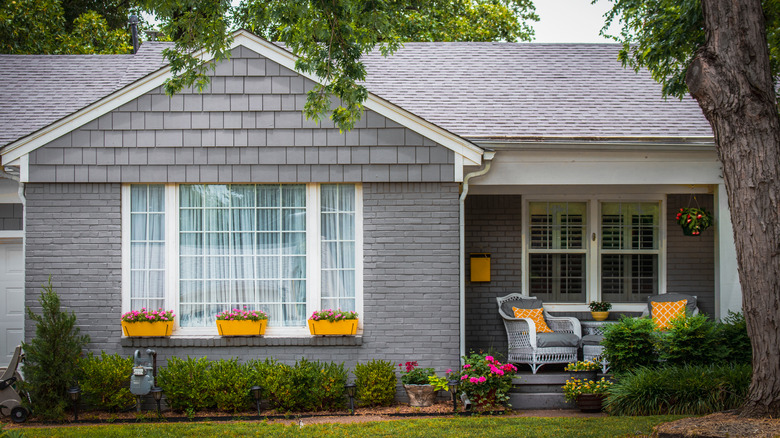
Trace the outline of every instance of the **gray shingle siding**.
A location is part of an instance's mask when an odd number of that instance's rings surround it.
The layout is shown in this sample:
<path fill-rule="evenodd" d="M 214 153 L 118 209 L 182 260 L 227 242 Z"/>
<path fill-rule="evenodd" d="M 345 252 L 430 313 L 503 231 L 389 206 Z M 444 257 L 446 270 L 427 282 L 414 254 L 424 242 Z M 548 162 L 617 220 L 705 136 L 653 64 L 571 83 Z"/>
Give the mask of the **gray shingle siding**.
<path fill-rule="evenodd" d="M 0 231 L 23 230 L 23 205 L 17 203 L 15 204 L 0 204 Z"/>
<path fill-rule="evenodd" d="M 699 236 L 684 236 L 680 227 L 676 222 L 675 217 L 681 207 L 694 206 L 698 205 L 712 212 L 714 200 L 712 195 L 696 195 L 697 202 L 693 202 L 689 194 L 683 195 L 668 195 L 667 202 L 667 291 L 697 296 L 697 301 L 700 311 L 711 316 L 715 315 L 715 297 L 714 258 L 716 229 L 712 228 L 704 232 Z"/>
<path fill-rule="evenodd" d="M 375 358 L 396 362 L 415 360 L 440 372 L 458 365 L 458 184 L 451 183 L 364 183 L 363 187 L 364 233 L 364 317 L 366 322 L 362 342 L 350 345 L 306 346 L 208 347 L 182 346 L 157 348 L 163 363 L 167 357 L 206 356 L 213 359 L 235 357 L 246 359 L 270 357 L 289 362 L 304 358 L 344 362 L 349 366 Z M 121 282 L 121 245 L 120 184 L 30 184 L 26 186 L 28 228 L 27 232 L 26 289 L 26 305 L 37 311 L 40 286 L 50 276 L 65 308 L 76 312 L 80 328 L 92 337 L 91 350 L 132 354 L 134 347 L 120 346 Z M 25 335 L 28 342 L 34 333 L 34 325 L 28 322 Z"/>
<path fill-rule="evenodd" d="M 454 156 L 453 152 L 378 114 L 367 110 L 352 132 L 341 133 L 329 119 L 318 122 L 307 120 L 302 112 L 307 92 L 315 83 L 245 49 L 234 51 L 239 57 L 220 63 L 209 87 L 202 94 L 188 90 L 169 98 L 160 87 L 30 153 L 30 180 L 36 182 L 202 182 L 357 182 L 362 180 L 376 182 L 423 182 L 454 181 Z M 272 170 L 267 168 L 270 163 L 278 167 Z"/>

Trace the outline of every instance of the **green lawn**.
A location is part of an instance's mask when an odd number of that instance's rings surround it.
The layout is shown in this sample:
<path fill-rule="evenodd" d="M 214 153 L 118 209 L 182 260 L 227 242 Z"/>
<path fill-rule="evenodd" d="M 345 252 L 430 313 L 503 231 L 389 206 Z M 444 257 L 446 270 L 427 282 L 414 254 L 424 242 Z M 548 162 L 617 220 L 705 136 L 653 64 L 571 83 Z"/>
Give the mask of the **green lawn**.
<path fill-rule="evenodd" d="M 543 418 L 539 417 L 508 418 L 504 417 L 473 417 L 445 419 L 420 419 L 347 424 L 326 424 L 298 426 L 289 426 L 259 422 L 221 423 L 188 423 L 88 426 L 44 428 L 20 427 L 26 437 L 199 437 L 218 436 L 222 437 L 263 436 L 301 438 L 312 437 L 386 437 L 390 438 L 415 437 L 531 437 L 621 437 L 649 434 L 653 426 L 680 418 L 679 416 L 651 416 L 640 417 Z"/>

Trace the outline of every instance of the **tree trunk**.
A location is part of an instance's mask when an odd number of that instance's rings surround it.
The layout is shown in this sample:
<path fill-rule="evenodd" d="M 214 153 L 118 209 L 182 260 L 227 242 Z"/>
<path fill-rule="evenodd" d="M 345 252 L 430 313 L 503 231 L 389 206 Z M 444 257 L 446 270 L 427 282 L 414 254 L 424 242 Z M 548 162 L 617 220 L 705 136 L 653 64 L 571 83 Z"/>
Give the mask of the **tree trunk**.
<path fill-rule="evenodd" d="M 780 414 L 780 285 L 778 281 L 780 270 L 780 200 L 780 127 L 773 80 L 770 70 L 764 19 L 760 0 L 701 0 L 705 21 L 706 43 L 697 53 L 687 73 L 686 81 L 692 96 L 696 99 L 712 126 L 721 162 L 734 230 L 740 280 L 743 294 L 743 306 L 753 350 L 753 375 L 747 399 L 740 414 L 747 417 L 776 416 Z"/>

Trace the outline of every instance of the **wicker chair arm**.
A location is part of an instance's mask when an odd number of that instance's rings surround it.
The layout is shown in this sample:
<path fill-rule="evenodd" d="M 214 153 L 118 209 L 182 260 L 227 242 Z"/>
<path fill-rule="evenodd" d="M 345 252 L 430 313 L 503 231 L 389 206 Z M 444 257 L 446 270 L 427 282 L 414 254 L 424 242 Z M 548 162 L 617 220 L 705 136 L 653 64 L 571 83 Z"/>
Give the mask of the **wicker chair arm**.
<path fill-rule="evenodd" d="M 511 318 L 503 317 L 505 327 L 507 331 L 507 334 L 510 340 L 518 337 L 527 338 L 528 342 L 533 349 L 537 349 L 537 344 L 536 327 L 534 321 L 530 318 Z"/>
<path fill-rule="evenodd" d="M 577 318 L 571 317 L 558 317 L 548 316 L 544 319 L 546 319 L 548 324 L 553 331 L 571 333 L 575 334 L 578 338 L 582 339 L 582 331 L 580 322 Z"/>

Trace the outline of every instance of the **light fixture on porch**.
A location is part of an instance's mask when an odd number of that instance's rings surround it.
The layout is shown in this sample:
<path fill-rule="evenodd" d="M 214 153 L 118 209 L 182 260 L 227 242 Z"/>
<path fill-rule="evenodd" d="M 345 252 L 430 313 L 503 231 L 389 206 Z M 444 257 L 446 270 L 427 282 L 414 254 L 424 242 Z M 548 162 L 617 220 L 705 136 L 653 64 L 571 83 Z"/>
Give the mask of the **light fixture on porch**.
<path fill-rule="evenodd" d="M 451 394 L 453 403 L 453 412 L 457 412 L 457 400 L 456 396 L 459 386 L 459 382 L 461 382 L 457 379 L 453 379 L 448 381 L 448 389 Z"/>
<path fill-rule="evenodd" d="M 348 383 L 346 384 L 345 385 L 345 389 L 349 398 L 350 402 L 350 407 L 351 415 L 355 414 L 354 404 L 354 400 L 356 393 L 356 384 L 354 383 Z"/>
<path fill-rule="evenodd" d="M 262 388 L 261 386 L 255 385 L 250 388 L 250 392 L 252 396 L 255 401 L 258 414 L 258 418 L 260 415 L 260 400 L 261 396 Z"/>

